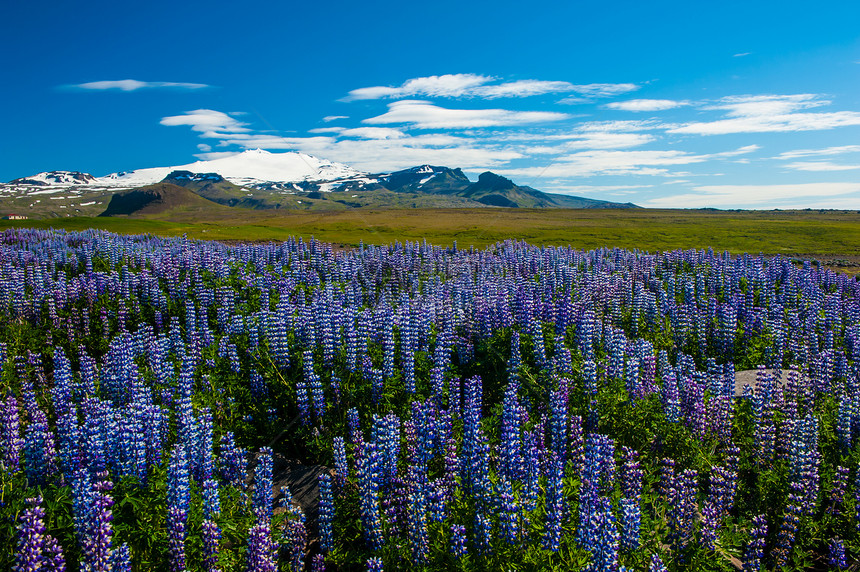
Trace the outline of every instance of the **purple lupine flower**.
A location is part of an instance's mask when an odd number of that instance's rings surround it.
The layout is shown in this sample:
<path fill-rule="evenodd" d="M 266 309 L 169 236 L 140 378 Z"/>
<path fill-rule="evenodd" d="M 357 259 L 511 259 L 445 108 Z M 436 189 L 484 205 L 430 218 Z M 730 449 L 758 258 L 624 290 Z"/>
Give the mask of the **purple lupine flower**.
<path fill-rule="evenodd" d="M 524 470 L 521 451 L 520 432 L 521 422 L 521 409 L 517 393 L 518 384 L 510 381 L 505 390 L 501 423 L 500 448 L 500 472 L 507 478 L 512 480 L 520 478 Z"/>
<path fill-rule="evenodd" d="M 702 510 L 702 521 L 701 538 L 704 545 L 709 549 L 713 549 L 717 538 L 717 534 L 723 519 L 727 516 L 733 504 L 737 486 L 737 472 L 717 465 L 711 472 L 709 492 Z"/>
<path fill-rule="evenodd" d="M 631 498 L 620 498 L 621 512 L 621 526 L 622 530 L 621 539 L 621 547 L 626 551 L 630 552 L 639 549 L 641 517 L 640 500 L 638 496 Z"/>
<path fill-rule="evenodd" d="M 383 572 L 383 564 L 382 560 L 378 557 L 372 557 L 367 560 L 366 564 L 367 572 Z"/>
<path fill-rule="evenodd" d="M 450 551 L 459 561 L 468 554 L 467 548 L 466 533 L 465 526 L 458 524 L 451 524 L 451 544 Z"/>
<path fill-rule="evenodd" d="M 221 531 L 214 519 L 220 514 L 220 501 L 217 481 L 213 479 L 204 480 L 202 487 L 203 507 L 202 538 L 203 542 L 203 561 L 204 567 L 207 572 L 215 572 L 217 569 L 217 563 L 219 548 L 219 541 L 221 537 Z"/>
<path fill-rule="evenodd" d="M 584 548 L 591 552 L 592 560 L 588 570 L 599 571 L 612 571 L 618 569 L 618 560 L 619 538 L 615 518 L 612 513 L 610 498 L 602 496 L 598 498 L 591 517 L 589 526 L 592 532 L 587 538 Z"/>
<path fill-rule="evenodd" d="M 58 454 L 60 468 L 64 474 L 70 475 L 80 464 L 83 455 L 80 450 L 81 441 L 83 437 L 78 422 L 78 416 L 77 407 L 73 404 L 71 408 L 57 418 L 57 428 Z"/>
<path fill-rule="evenodd" d="M 248 538 L 247 561 L 247 572 L 276 572 L 276 566 L 272 536 L 269 522 L 265 520 L 259 520 L 249 529 Z"/>
<path fill-rule="evenodd" d="M 273 461 L 271 448 L 267 447 L 262 447 L 258 455 L 254 478 L 253 511 L 257 518 L 268 522 L 271 520 L 273 508 L 273 495 L 272 491 L 273 483 Z"/>
<path fill-rule="evenodd" d="M 447 519 L 448 513 L 448 497 L 447 488 L 443 478 L 436 478 L 429 483 L 428 502 L 428 506 L 431 522 L 443 522 Z"/>
<path fill-rule="evenodd" d="M 111 556 L 111 566 L 110 568 L 111 572 L 131 572 L 131 557 L 129 548 L 127 544 L 123 543 L 113 550 Z"/>
<path fill-rule="evenodd" d="M 47 534 L 44 522 L 45 510 L 41 507 L 42 496 L 26 499 L 30 506 L 21 513 L 18 529 L 18 544 L 13 571 L 18 572 L 43 571 L 60 572 L 65 572 L 65 562 L 62 550 L 53 536 Z"/>
<path fill-rule="evenodd" d="M 788 502 L 776 540 L 775 546 L 771 553 L 774 564 L 776 568 L 785 566 L 788 562 L 795 540 L 796 535 L 799 525 L 801 512 L 802 494 L 797 484 L 792 483 L 788 499 Z"/>
<path fill-rule="evenodd" d="M 72 373 L 69 361 L 65 354 L 61 348 L 55 348 L 53 357 L 54 365 L 54 386 L 52 389 L 52 397 L 56 415 L 59 417 L 68 412 L 73 404 L 72 395 Z"/>
<path fill-rule="evenodd" d="M 827 508 L 829 514 L 839 515 L 841 512 L 841 506 L 843 502 L 846 491 L 850 471 L 847 467 L 837 466 L 836 471 L 832 485 L 830 495 L 830 502 Z"/>
<path fill-rule="evenodd" d="M 45 485 L 57 469 L 55 457 L 56 453 L 53 434 L 48 425 L 48 421 L 44 412 L 37 406 L 31 413 L 31 420 L 25 431 L 23 447 L 23 453 L 26 475 L 29 483 L 33 485 Z"/>
<path fill-rule="evenodd" d="M 299 511 L 298 517 L 288 521 L 285 526 L 284 538 L 286 542 L 289 556 L 290 569 L 296 572 L 301 572 L 304 568 L 304 558 L 308 537 L 303 513 Z"/>
<path fill-rule="evenodd" d="M 325 572 L 326 567 L 325 560 L 325 556 L 322 554 L 315 554 L 312 559 L 311 564 L 311 572 Z"/>
<path fill-rule="evenodd" d="M 492 529 L 492 522 L 485 512 L 486 508 L 481 505 L 476 509 L 474 526 L 475 544 L 477 552 L 483 554 L 487 554 L 491 551 Z"/>
<path fill-rule="evenodd" d="M 622 496 L 628 498 L 636 498 L 640 496 L 642 491 L 642 482 L 643 472 L 639 460 L 639 452 L 627 447 L 622 447 L 622 456 L 623 462 L 620 476 Z"/>
<path fill-rule="evenodd" d="M 90 509 L 90 515 L 87 521 L 87 527 L 83 536 L 81 550 L 82 568 L 96 572 L 107 572 L 111 569 L 112 517 L 111 508 L 114 502 L 109 493 L 113 486 L 106 473 L 101 473 L 97 476 L 98 480 L 93 485 L 93 498 L 95 503 Z"/>
<path fill-rule="evenodd" d="M 23 444 L 23 440 L 20 436 L 20 420 L 17 400 L 13 394 L 9 393 L 2 404 L 2 411 L 0 411 L 0 455 L 0 463 L 5 470 L 13 473 L 19 471 L 21 450 Z"/>
<path fill-rule="evenodd" d="M 561 535 L 561 527 L 564 510 L 563 480 L 564 468 L 559 459 L 551 452 L 552 456 L 547 476 L 546 507 L 546 521 L 542 543 L 543 548 L 555 552 L 559 551 Z"/>
<path fill-rule="evenodd" d="M 508 543 L 514 545 L 518 542 L 520 534 L 519 511 L 514 495 L 512 485 L 507 479 L 501 478 L 498 484 L 498 498 L 500 506 L 499 516 L 501 537 Z"/>
<path fill-rule="evenodd" d="M 668 572 L 665 566 L 657 553 L 652 553 L 650 564 L 649 572 Z"/>
<path fill-rule="evenodd" d="M 201 532 L 203 547 L 203 564 L 205 572 L 218 572 L 217 564 L 221 534 L 221 530 L 215 521 L 210 519 L 206 519 L 202 521 Z"/>
<path fill-rule="evenodd" d="M 324 554 L 331 550 L 333 546 L 332 525 L 334 518 L 334 506 L 332 492 L 332 481 L 331 476 L 327 473 L 323 473 L 318 476 L 319 488 L 319 499 L 318 520 L 320 549 Z"/>
<path fill-rule="evenodd" d="M 350 441 L 353 445 L 357 445 L 363 442 L 364 438 L 362 433 L 357 408 L 350 408 L 347 412 L 347 420 L 350 431 Z"/>
<path fill-rule="evenodd" d="M 764 550 L 767 533 L 767 522 L 764 515 L 758 515 L 753 518 L 752 525 L 753 527 L 750 532 L 750 539 L 744 552 L 743 567 L 744 571 L 757 571 L 761 569 L 761 561 L 764 554 Z"/>
<path fill-rule="evenodd" d="M 356 469 L 359 488 L 360 508 L 360 515 L 365 541 L 372 549 L 379 549 L 383 543 L 383 536 L 378 493 L 379 487 L 379 476 L 378 472 L 379 460 L 375 444 L 370 443 L 361 451 L 356 460 Z"/>
<path fill-rule="evenodd" d="M 568 414 L 568 395 L 566 383 L 564 378 L 557 378 L 558 388 L 550 393 L 550 410 L 551 414 L 549 427 L 550 441 L 551 447 L 553 451 L 563 466 L 567 460 L 568 438 L 567 432 Z"/>
<path fill-rule="evenodd" d="M 347 458 L 344 438 L 340 436 L 334 438 L 332 448 L 333 448 L 335 468 L 334 483 L 338 488 L 343 487 L 349 476 L 349 468 Z"/>
<path fill-rule="evenodd" d="M 190 502 L 189 473 L 188 461 L 185 449 L 182 445 L 178 444 L 173 449 L 168 467 L 167 486 L 167 525 L 169 541 L 169 553 L 171 570 L 177 572 L 185 570 L 186 562 L 185 541 L 187 537 L 187 521 Z"/>
<path fill-rule="evenodd" d="M 427 522 L 427 482 L 426 470 L 422 465 L 410 464 L 408 470 L 409 496 L 407 527 L 410 548 L 414 561 L 421 563 L 426 561 L 429 545 Z"/>
<path fill-rule="evenodd" d="M 226 432 L 221 439 L 221 447 L 219 463 L 221 477 L 228 483 L 238 487 L 244 487 L 247 474 L 247 452 L 244 448 L 238 447 L 235 443 L 233 432 Z"/>
<path fill-rule="evenodd" d="M 843 540 L 836 538 L 837 539 L 832 539 L 829 545 L 829 563 L 831 567 L 839 570 L 843 570 L 847 568 L 846 554 L 845 547 Z"/>
<path fill-rule="evenodd" d="M 685 546 L 691 539 L 695 525 L 697 507 L 696 494 L 697 471 L 693 469 L 686 469 L 674 478 L 674 485 L 669 497 L 670 505 L 669 523 L 670 531 L 670 537 L 677 546 Z"/>

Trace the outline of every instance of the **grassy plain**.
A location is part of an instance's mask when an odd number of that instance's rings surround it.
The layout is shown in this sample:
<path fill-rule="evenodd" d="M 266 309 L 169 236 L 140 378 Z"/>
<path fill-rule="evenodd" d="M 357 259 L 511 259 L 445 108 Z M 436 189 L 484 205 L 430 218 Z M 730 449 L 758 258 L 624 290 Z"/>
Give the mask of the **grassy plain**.
<path fill-rule="evenodd" d="M 433 244 L 481 247 L 509 238 L 547 245 L 570 245 L 576 248 L 620 247 L 650 251 L 710 247 L 717 251 L 794 255 L 858 261 L 860 254 L 860 211 L 761 211 L 671 210 L 634 209 L 630 210 L 499 209 L 467 209 L 352 210 L 335 212 L 260 211 L 230 209 L 201 218 L 199 211 L 177 209 L 154 218 L 96 218 L 86 217 L 0 222 L 0 229 L 14 227 L 64 228 L 70 230 L 96 228 L 123 233 L 149 233 L 166 236 L 187 234 L 189 238 L 218 240 L 279 241 L 292 235 L 345 245 L 375 244 L 424 239 Z"/>

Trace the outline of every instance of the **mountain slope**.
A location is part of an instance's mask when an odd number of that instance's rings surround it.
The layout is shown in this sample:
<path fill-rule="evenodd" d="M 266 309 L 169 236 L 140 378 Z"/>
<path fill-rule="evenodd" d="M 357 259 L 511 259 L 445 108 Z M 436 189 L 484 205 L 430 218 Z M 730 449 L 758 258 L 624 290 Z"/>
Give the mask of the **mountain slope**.
<path fill-rule="evenodd" d="M 200 196 L 193 191 L 170 183 L 164 182 L 114 194 L 107 208 L 99 216 L 107 216 L 130 215 L 135 216 L 164 214 L 177 209 L 193 210 L 204 212 L 227 208 Z"/>
<path fill-rule="evenodd" d="M 189 189 L 204 198 L 225 206 L 257 209 L 264 208 L 276 208 L 275 204 L 263 197 L 258 196 L 244 188 L 229 182 L 217 173 L 193 173 L 189 171 L 176 170 L 170 173 L 162 182 L 171 184 Z"/>

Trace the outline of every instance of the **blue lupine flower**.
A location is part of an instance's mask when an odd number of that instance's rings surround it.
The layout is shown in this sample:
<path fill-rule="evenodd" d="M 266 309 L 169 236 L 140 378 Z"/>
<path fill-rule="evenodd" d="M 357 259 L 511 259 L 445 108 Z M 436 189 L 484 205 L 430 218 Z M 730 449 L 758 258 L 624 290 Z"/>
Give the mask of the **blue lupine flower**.
<path fill-rule="evenodd" d="M 451 524 L 451 552 L 457 559 L 461 559 L 468 554 L 467 548 L 466 533 L 465 526 L 457 524 Z"/>
<path fill-rule="evenodd" d="M 320 545 L 320 550 L 325 553 L 329 551 L 333 547 L 332 526 L 334 519 L 334 506 L 332 492 L 332 483 L 331 476 L 326 473 L 321 473 L 318 478 L 320 497 L 319 495 L 318 521 Z"/>
<path fill-rule="evenodd" d="M 759 515 L 753 518 L 752 525 L 753 527 L 750 532 L 750 539 L 745 550 L 743 562 L 744 571 L 757 571 L 761 569 L 761 561 L 764 554 L 764 550 L 767 533 L 767 522 L 764 515 Z"/>
<path fill-rule="evenodd" d="M 257 461 L 257 466 L 255 470 L 253 502 L 253 510 L 258 519 L 267 521 L 271 521 L 273 506 L 273 498 L 272 493 L 273 481 L 273 467 L 272 450 L 266 446 L 260 449 Z"/>
<path fill-rule="evenodd" d="M 18 528 L 18 544 L 15 556 L 15 571 L 53 571 L 60 572 L 65 570 L 65 562 L 62 550 L 53 536 L 47 534 L 44 522 L 45 512 L 41 505 L 42 497 L 27 498 L 27 502 L 30 506 L 21 513 Z"/>
<path fill-rule="evenodd" d="M 167 522 L 171 570 L 178 572 L 184 570 L 186 566 L 185 542 L 187 537 L 187 521 L 190 502 L 189 467 L 185 449 L 180 445 L 176 445 L 173 450 L 168 468 L 167 493 Z"/>

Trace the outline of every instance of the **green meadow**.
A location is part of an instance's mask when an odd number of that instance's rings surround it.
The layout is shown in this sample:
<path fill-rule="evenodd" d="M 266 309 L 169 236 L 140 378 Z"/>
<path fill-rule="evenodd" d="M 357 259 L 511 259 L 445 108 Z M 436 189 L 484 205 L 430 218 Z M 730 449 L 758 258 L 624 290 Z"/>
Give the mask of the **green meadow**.
<path fill-rule="evenodd" d="M 0 228 L 20 227 L 59 228 L 70 230 L 93 228 L 128 234 L 148 233 L 164 236 L 186 235 L 190 238 L 229 241 L 279 241 L 293 235 L 348 246 L 422 240 L 435 244 L 482 247 L 506 239 L 513 238 L 540 245 L 568 245 L 583 249 L 614 247 L 652 251 L 695 248 L 722 251 L 807 256 L 856 262 L 860 252 L 860 211 L 743 211 L 634 209 L 630 210 L 502 209 L 466 209 L 353 210 L 337 212 L 303 212 L 228 210 L 222 213 L 208 213 L 202 218 L 199 212 L 176 210 L 152 218 L 88 217 L 0 222 Z"/>

